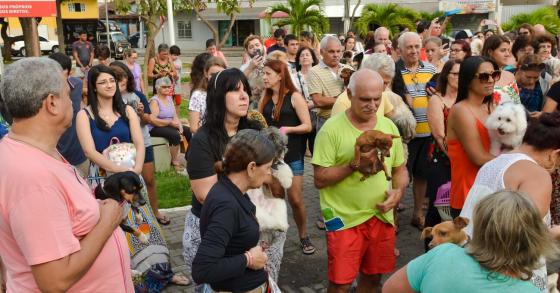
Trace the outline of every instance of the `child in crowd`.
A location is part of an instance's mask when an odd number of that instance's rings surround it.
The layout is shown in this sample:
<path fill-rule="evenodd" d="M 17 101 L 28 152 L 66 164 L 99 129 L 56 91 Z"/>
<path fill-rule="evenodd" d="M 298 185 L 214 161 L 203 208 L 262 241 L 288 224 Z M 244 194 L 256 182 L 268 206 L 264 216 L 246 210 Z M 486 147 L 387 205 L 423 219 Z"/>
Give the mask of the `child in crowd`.
<path fill-rule="evenodd" d="M 220 51 L 217 47 L 215 39 L 208 39 L 206 42 L 206 52 L 210 54 L 214 57 L 217 57 L 222 58 L 227 68 L 227 61 L 222 51 Z"/>
<path fill-rule="evenodd" d="M 181 83 L 182 71 L 182 62 L 179 56 L 180 56 L 181 52 L 179 47 L 175 45 L 171 46 L 169 51 L 170 53 L 170 57 L 176 72 L 177 72 L 177 77 L 174 83 L 173 93 L 173 97 L 175 104 L 175 109 L 177 114 L 181 113 L 180 112 L 180 107 L 182 99 L 182 87 Z"/>

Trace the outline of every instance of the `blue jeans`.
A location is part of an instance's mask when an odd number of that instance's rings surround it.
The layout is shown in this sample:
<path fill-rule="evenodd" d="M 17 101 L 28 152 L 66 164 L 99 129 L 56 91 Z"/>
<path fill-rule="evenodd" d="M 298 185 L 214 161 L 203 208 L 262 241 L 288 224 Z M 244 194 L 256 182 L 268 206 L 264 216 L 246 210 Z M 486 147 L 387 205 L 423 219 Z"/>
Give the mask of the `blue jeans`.
<path fill-rule="evenodd" d="M 287 163 L 291 169 L 293 173 L 294 176 L 302 176 L 304 172 L 304 163 L 303 159 L 298 159 L 300 160 L 293 161 L 289 163 Z"/>

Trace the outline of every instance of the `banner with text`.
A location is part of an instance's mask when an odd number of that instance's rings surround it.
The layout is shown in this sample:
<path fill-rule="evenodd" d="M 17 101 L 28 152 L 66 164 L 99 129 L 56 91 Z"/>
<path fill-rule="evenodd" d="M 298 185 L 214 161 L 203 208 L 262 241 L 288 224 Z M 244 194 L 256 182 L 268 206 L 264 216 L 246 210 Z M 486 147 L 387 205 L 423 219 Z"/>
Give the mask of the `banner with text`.
<path fill-rule="evenodd" d="M 56 0 L 0 0 L 0 17 L 43 17 L 56 16 Z"/>
<path fill-rule="evenodd" d="M 496 0 L 443 0 L 439 2 L 439 10 L 447 12 L 455 12 L 449 14 L 459 14 L 482 13 L 496 12 Z"/>

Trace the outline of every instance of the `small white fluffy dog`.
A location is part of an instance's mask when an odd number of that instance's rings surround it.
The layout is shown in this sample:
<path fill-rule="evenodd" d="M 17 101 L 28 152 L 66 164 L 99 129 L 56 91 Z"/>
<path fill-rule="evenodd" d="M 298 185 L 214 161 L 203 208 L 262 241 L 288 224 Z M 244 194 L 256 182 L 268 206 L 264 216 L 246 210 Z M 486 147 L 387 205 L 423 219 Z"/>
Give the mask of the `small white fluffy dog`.
<path fill-rule="evenodd" d="M 270 189 L 265 184 L 261 188 L 248 190 L 247 194 L 256 207 L 256 217 L 259 224 L 261 232 L 272 231 L 287 231 L 288 227 L 287 208 L 286 201 L 281 198 L 274 198 Z M 288 189 L 292 184 L 293 174 L 289 166 L 282 160 L 287 149 L 287 136 L 280 133 L 278 129 L 274 127 L 269 127 L 261 131 L 271 139 L 277 148 L 277 152 L 272 169 L 272 176 L 279 181 L 283 188 Z"/>
<path fill-rule="evenodd" d="M 510 150 L 520 145 L 521 143 L 527 127 L 527 119 L 525 109 L 521 104 L 516 104 L 509 102 L 500 104 L 488 118 L 485 124 L 486 127 L 489 131 L 491 142 L 490 153 L 496 156 L 500 154 L 504 150 Z"/>

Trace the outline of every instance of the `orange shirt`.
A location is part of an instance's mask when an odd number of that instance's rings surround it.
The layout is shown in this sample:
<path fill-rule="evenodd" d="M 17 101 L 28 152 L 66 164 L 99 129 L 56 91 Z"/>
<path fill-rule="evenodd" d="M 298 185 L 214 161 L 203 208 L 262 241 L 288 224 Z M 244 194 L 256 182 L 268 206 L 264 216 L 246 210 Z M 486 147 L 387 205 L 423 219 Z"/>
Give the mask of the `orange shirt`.
<path fill-rule="evenodd" d="M 451 207 L 455 209 L 462 209 L 468 193 L 474 182 L 478 171 L 480 167 L 471 162 L 459 140 L 457 139 L 451 139 L 447 141 L 448 147 L 448 154 L 451 164 L 451 180 L 450 203 Z M 490 147 L 490 138 L 487 130 L 480 120 L 476 117 L 476 126 L 483 146 L 486 151 L 489 151 Z"/>
<path fill-rule="evenodd" d="M 58 260 L 82 249 L 80 242 L 97 224 L 100 216 L 99 205 L 85 181 L 78 175 L 69 163 L 56 160 L 38 149 L 14 140 L 5 136 L 0 143 L 0 228 L 0 255 L 7 271 L 7 292 L 40 292 L 31 271 L 31 266 Z M 118 227 L 110 237 L 86 274 L 67 291 L 69 292 L 134 292 L 131 275 L 129 249 L 122 230 Z"/>

